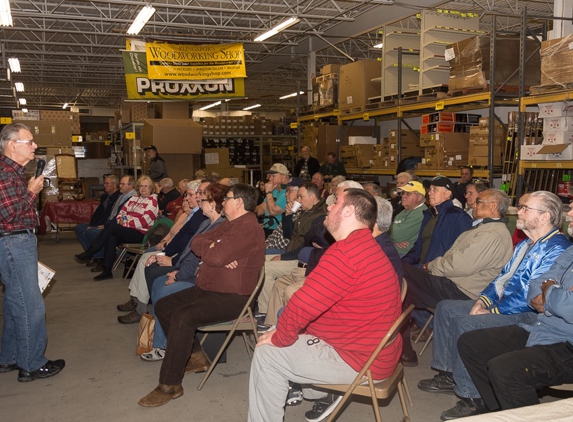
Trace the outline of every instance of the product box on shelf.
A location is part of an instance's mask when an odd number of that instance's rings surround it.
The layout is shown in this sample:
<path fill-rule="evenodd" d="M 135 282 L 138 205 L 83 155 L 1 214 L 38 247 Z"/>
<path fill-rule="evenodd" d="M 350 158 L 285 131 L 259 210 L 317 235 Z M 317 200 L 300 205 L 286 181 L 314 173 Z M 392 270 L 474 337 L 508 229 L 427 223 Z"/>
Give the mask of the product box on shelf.
<path fill-rule="evenodd" d="M 561 131 L 573 131 L 573 117 L 556 117 L 552 118 L 543 118 L 543 127 L 544 131 L 550 132 Z"/>
<path fill-rule="evenodd" d="M 380 84 L 376 82 L 372 82 L 372 79 L 381 77 L 381 64 L 376 60 L 359 60 L 340 67 L 339 86 L 339 105 L 340 109 L 356 108 L 365 106 L 368 102 L 368 97 L 380 96 Z"/>
<path fill-rule="evenodd" d="M 570 48 L 573 41 L 573 34 L 570 34 L 565 37 L 557 39 L 542 41 L 541 46 L 541 85 L 561 85 L 573 82 L 573 67 L 569 65 L 573 60 L 573 50 Z"/>
<path fill-rule="evenodd" d="M 72 137 L 71 122 L 70 120 L 64 121 L 50 121 L 36 120 L 16 121 L 16 120 L 12 123 L 22 123 L 29 127 L 34 137 L 35 143 L 40 146 L 72 146 Z"/>
<path fill-rule="evenodd" d="M 573 159 L 573 144 L 557 144 L 553 145 L 542 145 L 537 154 L 545 156 L 541 159 L 552 161 L 570 160 Z"/>
<path fill-rule="evenodd" d="M 427 124 L 422 124 L 420 128 L 421 134 L 435 133 L 444 132 L 469 133 L 472 124 L 468 123 L 444 122 L 439 121 Z"/>
<path fill-rule="evenodd" d="M 545 158 L 543 154 L 538 153 L 543 146 L 544 145 L 522 145 L 520 151 L 520 159 L 525 161 L 530 160 L 542 160 Z"/>
<path fill-rule="evenodd" d="M 202 150 L 202 126 L 189 119 L 145 119 L 142 134 L 142 146 L 147 146 L 152 145 L 156 146 L 160 155 L 165 154 L 201 154 Z"/>
<path fill-rule="evenodd" d="M 543 140 L 542 144 L 544 145 L 565 144 L 573 142 L 573 131 L 543 131 Z"/>
<path fill-rule="evenodd" d="M 420 136 L 420 146 L 425 147 L 432 146 L 436 146 L 439 140 L 446 144 L 454 146 L 455 145 L 462 149 L 467 150 L 469 146 L 469 133 L 433 133 L 431 134 L 425 134 Z"/>
<path fill-rule="evenodd" d="M 339 78 L 338 74 L 330 73 L 316 78 L 318 88 L 319 96 L 319 107 L 325 107 L 334 106 L 338 104 L 338 100 Z"/>
<path fill-rule="evenodd" d="M 321 72 L 319 72 L 323 75 L 328 74 L 338 74 L 340 71 L 341 64 L 327 64 L 321 68 Z"/>
<path fill-rule="evenodd" d="M 476 114 L 459 113 L 447 112 L 438 112 L 422 115 L 422 124 L 426 124 L 436 122 L 450 122 L 465 123 L 478 124 L 480 116 Z"/>
<path fill-rule="evenodd" d="M 538 104 L 539 112 L 538 116 L 541 118 L 549 118 L 573 116 L 573 105 L 568 102 L 554 102 L 550 103 L 542 103 Z"/>
<path fill-rule="evenodd" d="M 371 166 L 371 162 L 374 156 L 374 152 L 373 145 L 369 144 L 353 144 L 357 164 L 359 168 L 368 168 Z"/>

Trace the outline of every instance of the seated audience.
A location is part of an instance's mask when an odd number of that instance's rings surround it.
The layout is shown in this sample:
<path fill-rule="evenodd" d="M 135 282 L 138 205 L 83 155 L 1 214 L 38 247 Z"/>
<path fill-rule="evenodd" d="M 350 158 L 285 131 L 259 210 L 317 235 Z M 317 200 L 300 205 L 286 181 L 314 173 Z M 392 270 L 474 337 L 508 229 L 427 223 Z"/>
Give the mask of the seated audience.
<path fill-rule="evenodd" d="M 411 181 L 398 188 L 401 198 L 401 203 L 403 210 L 396 215 L 390 228 L 389 235 L 396 249 L 401 257 L 407 254 L 409 250 L 413 247 L 419 235 L 420 229 L 423 219 L 423 212 L 427 209 L 425 196 L 426 192 L 422 184 L 416 181 Z"/>
<path fill-rule="evenodd" d="M 244 184 L 236 184 L 230 188 L 224 200 L 224 214 L 227 220 L 214 229 L 196 236 L 191 245 L 192 251 L 202 259 L 195 280 L 196 285 L 163 298 L 155 304 L 156 315 L 167 337 L 167 351 L 162 362 L 158 385 L 154 390 L 139 401 L 140 406 L 155 407 L 163 405 L 183 395 L 182 381 L 184 374 L 206 370 L 210 364 L 196 337 L 197 327 L 229 321 L 236 318 L 256 286 L 259 272 L 264 262 L 264 234 L 254 214 L 257 194 L 254 187 Z"/>
<path fill-rule="evenodd" d="M 466 185 L 465 191 L 466 207 L 466 211 L 473 219 L 473 213 L 476 206 L 476 200 L 479 194 L 489 188 L 487 186 L 485 183 L 473 183 L 473 182 Z"/>
<path fill-rule="evenodd" d="M 175 187 L 172 178 L 163 178 L 156 186 L 156 192 L 158 196 L 158 204 L 160 215 L 165 217 L 169 217 L 169 216 L 166 210 L 166 206 L 173 201 L 177 200 L 181 195 L 179 191 Z"/>
<path fill-rule="evenodd" d="M 336 154 L 333 152 L 328 152 L 326 162 L 320 167 L 318 171 L 323 175 L 326 182 L 332 182 L 332 179 L 337 176 L 341 176 L 346 177 L 346 171 L 343 163 L 338 160 Z"/>
<path fill-rule="evenodd" d="M 80 254 L 73 256 L 77 263 L 84 264 L 88 263 L 99 250 L 104 248 L 104 256 L 102 266 L 103 272 L 94 278 L 94 282 L 114 278 L 111 271 L 116 255 L 116 247 L 122 243 L 140 243 L 149 229 L 154 223 L 158 215 L 157 197 L 154 193 L 155 184 L 149 176 L 141 176 L 136 183 L 137 196 L 133 196 L 124 204 L 116 218 L 116 221 L 107 223 L 102 231 L 94 240 L 87 250 Z"/>
<path fill-rule="evenodd" d="M 287 233 L 284 232 L 282 220 L 281 222 L 273 232 L 266 238 L 266 254 L 281 254 L 285 252 L 285 249 L 289 242 L 292 235 L 292 231 Z M 286 207 L 282 217 L 284 217 L 292 214 L 292 221 L 294 222 L 302 212 L 301 208 L 294 213 L 292 211 L 292 207 L 297 198 L 299 185 L 296 181 L 294 182 L 289 182 L 286 186 Z"/>
<path fill-rule="evenodd" d="M 528 239 L 518 245 L 511 259 L 506 265 L 499 276 L 490 283 L 479 295 L 478 300 L 444 300 L 437 305 L 435 315 L 432 367 L 440 372 L 433 378 L 420 381 L 417 387 L 427 392 L 456 394 L 460 399 L 455 407 L 442 413 L 441 420 L 449 420 L 485 412 L 485 405 L 460 358 L 457 348 L 458 339 L 465 332 L 483 328 L 496 327 L 522 323 L 530 324 L 535 321 L 536 315 L 528 305 L 527 297 L 529 282 L 542 276 L 550 267 L 558 256 L 572 244 L 558 231 L 561 224 L 562 202 L 556 195 L 545 191 L 539 191 L 531 194 L 525 203 L 519 207 L 517 226 L 527 234 Z"/>
<path fill-rule="evenodd" d="M 368 193 L 359 189 L 346 189 L 338 194 L 334 205 L 330 206 L 324 224 L 336 241 L 323 256 L 317 266 L 290 300 L 280 318 L 276 329 L 270 330 L 259 337 L 252 362 L 249 385 L 249 408 L 248 421 L 283 421 L 284 407 L 290 382 L 308 385 L 313 383 L 344 384 L 352 382 L 381 339 L 401 314 L 400 288 L 397 276 L 390 262 L 372 236 L 372 229 L 376 221 L 377 207 L 374 198 Z M 374 362 L 371 370 L 375 379 L 385 379 L 391 375 L 400 359 L 401 341 L 399 336 L 396 341 L 382 351 Z M 323 420 L 342 397 L 305 387 L 303 397 L 315 400 L 314 408 L 304 414 L 308 420 Z"/>
<path fill-rule="evenodd" d="M 173 201 L 169 202 L 166 206 L 166 214 L 174 223 L 178 220 L 182 213 L 181 212 L 183 202 L 183 196 L 186 192 L 187 188 L 187 184 L 189 183 L 190 179 L 183 179 L 178 182 L 177 191 L 179 192 L 179 196 Z"/>
<path fill-rule="evenodd" d="M 282 214 L 284 213 L 286 205 L 286 192 L 283 187 L 289 180 L 289 172 L 286 166 L 280 163 L 276 163 L 266 172 L 268 180 L 265 184 L 265 198 L 263 202 L 256 207 L 255 214 L 260 217 L 265 216 L 263 229 L 264 228 L 266 236 L 270 235 L 282 220 Z"/>
<path fill-rule="evenodd" d="M 381 197 L 382 195 L 382 191 L 381 187 L 377 184 L 372 182 L 368 182 L 363 185 L 364 189 L 375 197 Z"/>
<path fill-rule="evenodd" d="M 319 189 L 319 198 L 321 199 L 325 199 L 329 196 L 329 192 L 324 186 L 324 177 L 319 171 L 312 176 L 311 182 L 315 184 Z"/>
<path fill-rule="evenodd" d="M 326 205 L 332 205 L 334 202 L 336 189 L 338 185 L 339 184 L 347 180 L 345 176 L 336 176 L 331 180 L 330 184 L 329 195 L 326 199 Z"/>
<path fill-rule="evenodd" d="M 415 180 L 412 174 L 408 172 L 400 172 L 395 176 L 396 182 L 396 189 L 397 189 L 403 186 L 407 183 Z M 400 195 L 392 195 L 392 192 L 389 192 L 390 200 L 393 207 L 393 214 L 392 219 L 394 219 L 398 213 L 400 213 L 403 209 L 401 203 L 401 199 Z"/>
<path fill-rule="evenodd" d="M 472 181 L 474 172 L 473 168 L 469 166 L 462 166 L 460 172 L 460 181 L 453 183 L 453 199 L 459 201 L 461 208 L 465 208 L 466 202 L 465 194 L 467 185 Z"/>

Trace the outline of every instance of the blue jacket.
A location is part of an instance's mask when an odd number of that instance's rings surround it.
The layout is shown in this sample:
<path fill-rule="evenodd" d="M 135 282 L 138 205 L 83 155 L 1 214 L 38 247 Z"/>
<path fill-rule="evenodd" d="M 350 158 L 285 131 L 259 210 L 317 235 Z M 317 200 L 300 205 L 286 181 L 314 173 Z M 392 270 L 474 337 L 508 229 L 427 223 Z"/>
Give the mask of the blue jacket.
<path fill-rule="evenodd" d="M 554 344 L 567 341 L 573 343 L 573 260 L 573 245 L 563 252 L 555 261 L 549 270 L 530 282 L 528 296 L 528 302 L 542 293 L 540 284 L 547 279 L 554 279 L 558 284 L 548 287 L 544 307 L 544 312 L 539 314 L 535 323 L 530 325 L 520 324 L 523 328 L 530 332 L 526 346 Z"/>
<path fill-rule="evenodd" d="M 427 263 L 442 255 L 450 248 L 461 233 L 472 227 L 472 218 L 463 210 L 455 206 L 452 200 L 448 200 L 438 205 L 436 208 L 438 212 L 438 218 L 431 238 L 429 247 L 424 262 L 420 262 L 420 258 L 422 246 L 422 236 L 424 228 L 428 223 L 432 216 L 430 209 L 424 210 L 423 217 L 418 238 L 414 246 L 406 255 L 402 257 L 402 262 L 414 265 Z"/>
<path fill-rule="evenodd" d="M 164 251 L 167 256 L 172 257 L 176 254 L 179 254 L 172 259 L 172 265 L 176 266 L 181 255 L 184 250 L 189 244 L 190 240 L 194 236 L 202 222 L 206 220 L 207 218 L 199 207 L 198 208 L 190 219 L 183 225 L 179 231 L 165 248 Z"/>
<path fill-rule="evenodd" d="M 549 269 L 557 257 L 563 253 L 571 244 L 567 238 L 556 228 L 534 243 L 528 238 L 518 244 L 511 259 L 503 269 L 500 275 L 489 284 L 479 296 L 491 313 L 502 314 L 513 314 L 533 311 L 528 305 L 527 297 L 530 281 L 538 278 Z M 516 258 L 523 248 L 530 248 L 516 270 L 512 277 L 506 282 L 504 287 L 500 285 L 501 295 L 497 294 L 497 283 L 503 283 L 504 275 L 509 272 Z"/>

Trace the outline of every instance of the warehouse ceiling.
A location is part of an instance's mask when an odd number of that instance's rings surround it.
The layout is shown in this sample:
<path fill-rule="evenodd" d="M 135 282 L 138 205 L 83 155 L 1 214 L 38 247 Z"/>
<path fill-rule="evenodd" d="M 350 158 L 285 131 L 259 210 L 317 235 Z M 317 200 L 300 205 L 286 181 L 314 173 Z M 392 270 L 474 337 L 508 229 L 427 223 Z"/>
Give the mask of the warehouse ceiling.
<path fill-rule="evenodd" d="M 394 22 L 407 28 L 419 25 L 415 15 L 420 10 L 441 4 L 446 8 L 482 14 L 482 24 L 487 31 L 491 26 L 492 15 L 484 12 L 496 11 L 497 26 L 519 32 L 522 11 L 526 8 L 530 15 L 553 16 L 553 1 L 535 0 L 458 0 L 444 5 L 433 0 L 264 0 L 159 0 L 147 2 L 131 0 L 96 0 L 86 1 L 50 0 L 10 0 L 14 26 L 0 28 L 1 45 L 0 74 L 0 109 L 17 109 L 14 82 L 24 82 L 25 92 L 17 95 L 26 99 L 28 109 L 61 108 L 65 102 L 87 110 L 102 107 L 117 109 L 126 92 L 121 50 L 125 48 L 128 28 L 141 8 L 151 3 L 157 11 L 138 36 L 142 39 L 204 44 L 240 42 L 244 44 L 247 67 L 246 94 L 249 99 L 227 103 L 230 111 L 258 102 L 267 110 L 284 110 L 296 106 L 295 100 L 279 100 L 278 97 L 307 87 L 309 52 L 316 51 L 316 69 L 328 63 L 347 63 L 352 60 L 381 57 L 381 51 L 372 47 L 381 41 L 380 28 Z M 252 42 L 254 38 L 292 15 L 300 18 L 299 23 L 261 43 Z M 10 56 L 20 59 L 22 71 L 8 79 L 6 70 Z M 543 20 L 530 21 L 538 26 Z"/>

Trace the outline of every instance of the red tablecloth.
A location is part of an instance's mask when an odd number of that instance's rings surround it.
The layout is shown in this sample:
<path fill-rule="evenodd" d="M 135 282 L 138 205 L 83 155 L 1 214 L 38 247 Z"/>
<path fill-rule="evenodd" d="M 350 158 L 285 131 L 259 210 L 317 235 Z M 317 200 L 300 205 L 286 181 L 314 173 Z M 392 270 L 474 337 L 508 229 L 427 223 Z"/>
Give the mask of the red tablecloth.
<path fill-rule="evenodd" d="M 70 223 L 74 224 L 79 223 L 88 223 L 99 204 L 98 200 L 85 199 L 81 201 L 72 200 L 56 201 L 47 201 L 44 206 L 40 219 L 40 225 L 39 234 L 46 234 L 46 217 L 48 217 L 52 223 Z"/>

